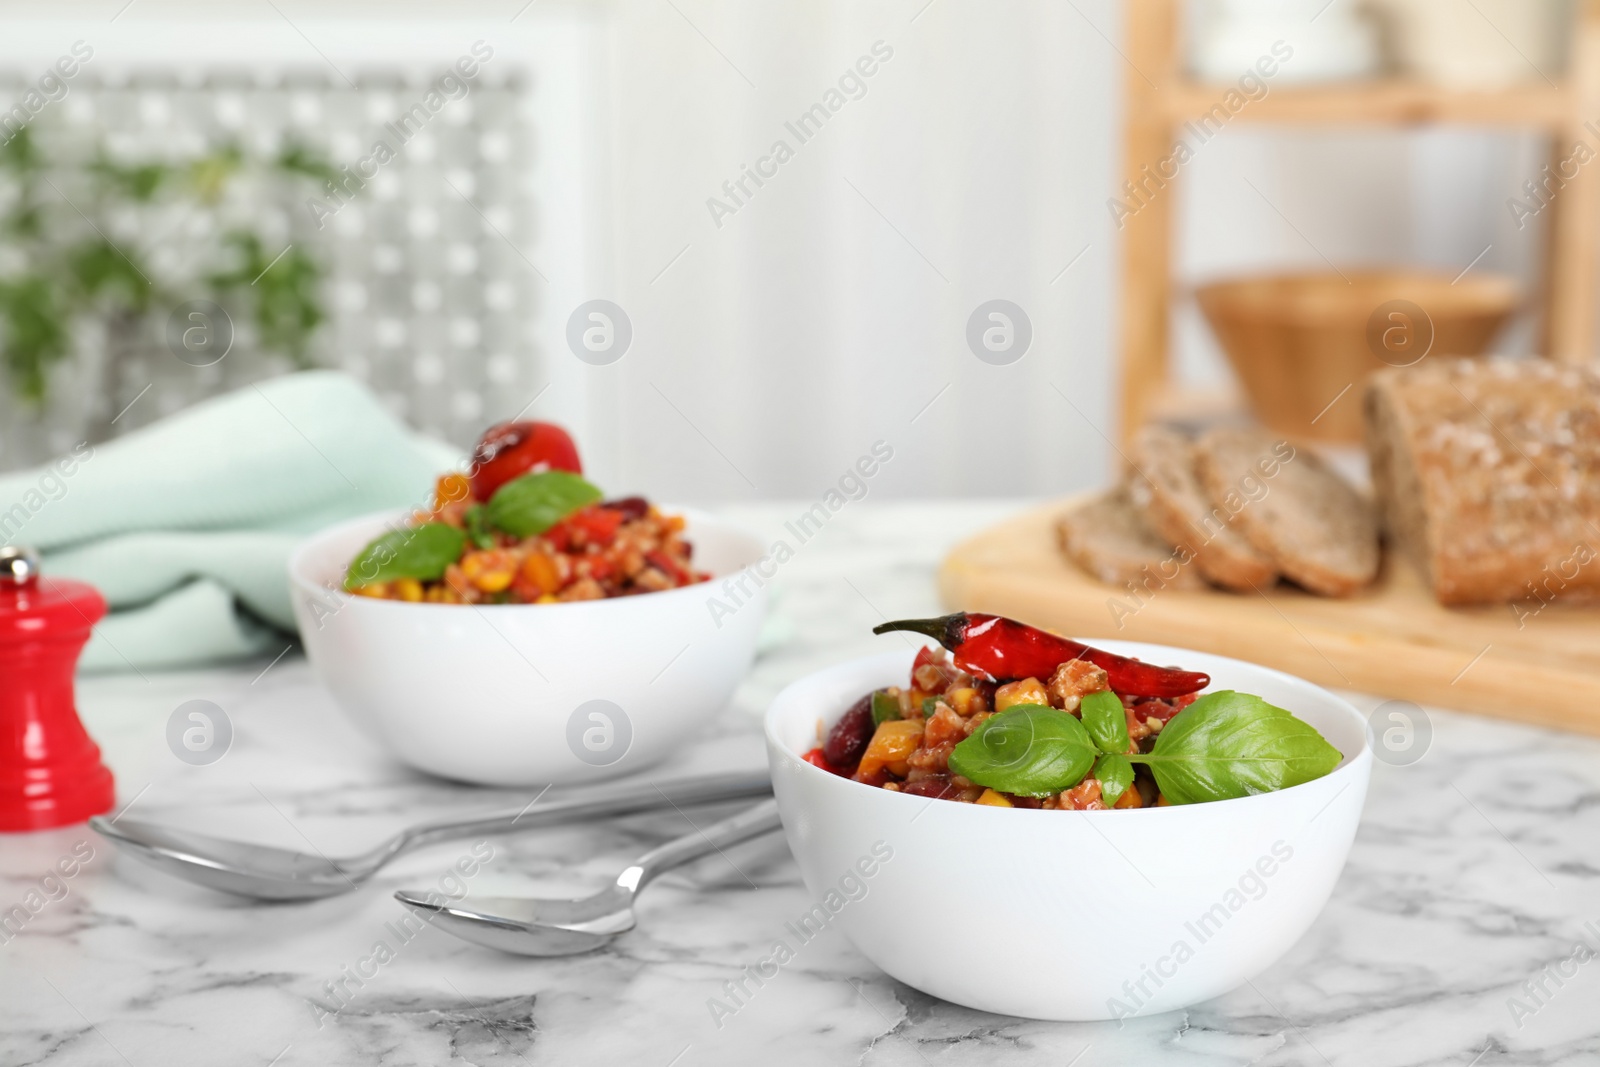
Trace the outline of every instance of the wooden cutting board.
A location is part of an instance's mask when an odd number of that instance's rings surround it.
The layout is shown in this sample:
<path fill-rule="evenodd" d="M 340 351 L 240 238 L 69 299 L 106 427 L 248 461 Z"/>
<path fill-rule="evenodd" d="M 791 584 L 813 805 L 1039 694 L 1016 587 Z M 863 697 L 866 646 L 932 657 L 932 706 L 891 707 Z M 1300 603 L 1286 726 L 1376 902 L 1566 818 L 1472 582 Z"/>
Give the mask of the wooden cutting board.
<path fill-rule="evenodd" d="M 1320 598 L 1283 583 L 1255 594 L 1163 589 L 1136 601 L 1126 589 L 1099 582 L 1064 558 L 1056 545 L 1055 520 L 1073 501 L 1067 500 L 1010 519 L 957 546 L 940 568 L 940 590 L 947 608 L 1000 614 L 1081 638 L 1119 638 L 1188 647 L 1263 664 L 1330 686 L 1600 735 L 1600 607 L 1554 604 L 1520 619 L 1507 604 L 1450 610 L 1439 605 L 1411 567 L 1391 554 L 1377 583 L 1360 595 L 1346 599 Z"/>

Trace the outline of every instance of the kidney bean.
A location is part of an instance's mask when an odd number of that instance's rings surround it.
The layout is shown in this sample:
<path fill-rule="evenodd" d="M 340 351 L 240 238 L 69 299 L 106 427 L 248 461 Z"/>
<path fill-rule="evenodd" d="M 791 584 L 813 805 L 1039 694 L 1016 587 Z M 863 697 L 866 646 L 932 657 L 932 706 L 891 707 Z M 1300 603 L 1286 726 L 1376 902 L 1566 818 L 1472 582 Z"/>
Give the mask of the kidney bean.
<path fill-rule="evenodd" d="M 953 784 L 948 775 L 934 774 L 902 785 L 900 791 L 908 794 L 939 799 L 953 799 L 960 791 Z"/>
<path fill-rule="evenodd" d="M 649 507 L 648 501 L 644 497 L 633 496 L 602 502 L 599 506 L 606 509 L 621 512 L 627 521 L 632 521 L 642 518 L 647 514 Z"/>
<path fill-rule="evenodd" d="M 846 711 L 829 733 L 823 747 L 824 756 L 833 766 L 849 773 L 854 773 L 871 739 L 874 729 L 871 707 L 872 695 L 869 693 L 861 698 Z"/>

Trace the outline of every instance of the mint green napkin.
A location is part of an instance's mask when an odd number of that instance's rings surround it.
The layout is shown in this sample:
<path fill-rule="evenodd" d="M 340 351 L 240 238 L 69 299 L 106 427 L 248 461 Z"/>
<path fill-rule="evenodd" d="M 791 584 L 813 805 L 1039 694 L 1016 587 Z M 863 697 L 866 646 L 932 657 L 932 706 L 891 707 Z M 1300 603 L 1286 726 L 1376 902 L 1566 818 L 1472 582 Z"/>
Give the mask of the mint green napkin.
<path fill-rule="evenodd" d="M 98 625 L 80 664 L 84 670 L 120 670 L 190 666 L 280 651 L 294 627 L 285 568 L 289 552 L 302 537 L 339 520 L 382 509 L 427 505 L 436 474 L 460 462 L 457 450 L 406 430 L 364 386 L 339 372 L 311 371 L 270 380 L 209 400 L 112 442 L 80 449 L 40 468 L 0 475 L 0 541 L 36 547 L 44 556 L 44 573 L 89 581 L 105 595 L 113 612 Z"/>

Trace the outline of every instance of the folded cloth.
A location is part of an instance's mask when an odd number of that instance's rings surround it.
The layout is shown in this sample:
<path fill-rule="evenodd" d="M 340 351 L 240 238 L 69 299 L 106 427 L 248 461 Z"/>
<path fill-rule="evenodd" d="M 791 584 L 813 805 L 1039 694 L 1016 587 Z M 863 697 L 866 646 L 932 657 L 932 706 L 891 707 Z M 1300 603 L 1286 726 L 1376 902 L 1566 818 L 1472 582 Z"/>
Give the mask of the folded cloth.
<path fill-rule="evenodd" d="M 407 431 L 360 383 L 338 372 L 312 371 L 270 380 L 209 400 L 109 443 L 79 447 L 50 465 L 0 476 L 0 542 L 31 545 L 44 555 L 43 574 L 78 578 L 99 587 L 112 608 L 85 653 L 82 668 L 118 670 L 188 666 L 255 655 L 284 643 L 276 629 L 293 632 L 286 568 L 288 553 L 301 538 L 331 523 L 368 512 L 428 504 L 433 478 L 462 458 L 455 449 Z"/>

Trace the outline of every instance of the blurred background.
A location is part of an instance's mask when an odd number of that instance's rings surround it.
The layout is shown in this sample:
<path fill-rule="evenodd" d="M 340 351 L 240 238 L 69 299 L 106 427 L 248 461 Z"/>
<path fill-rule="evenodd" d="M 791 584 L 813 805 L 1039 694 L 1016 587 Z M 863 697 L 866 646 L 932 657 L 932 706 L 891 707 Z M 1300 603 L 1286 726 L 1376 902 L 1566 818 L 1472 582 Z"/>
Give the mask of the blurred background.
<path fill-rule="evenodd" d="M 1101 484 L 1115 457 L 1124 320 L 1122 205 L 1132 86 L 1195 83 L 1208 107 L 1283 42 L 1292 55 L 1244 86 L 1244 114 L 1318 87 L 1423 86 L 1417 118 L 1451 100 L 1478 101 L 1451 124 L 1222 122 L 1181 161 L 1182 181 L 1152 195 L 1171 211 L 1171 377 L 1208 403 L 1237 403 L 1235 375 L 1193 298 L 1196 285 L 1237 274 L 1407 264 L 1445 275 L 1503 273 L 1523 296 L 1488 349 L 1523 354 L 1542 344 L 1532 296 L 1544 282 L 1547 217 L 1529 190 L 1553 155 L 1548 127 L 1506 120 L 1516 106 L 1546 116 L 1564 97 L 1574 8 L 1553 0 L 1217 0 L 1177 5 L 1171 69 L 1150 69 L 1137 27 L 1167 5 L 1103 0 L 913 0 L 757 5 L 718 0 L 416 4 L 114 0 L 102 4 L 2 5 L 0 153 L 0 293 L 6 371 L 0 391 L 0 469 L 26 468 L 73 446 L 124 435 L 208 396 L 309 366 L 338 369 L 365 383 L 411 427 L 465 450 L 489 422 L 521 413 L 571 426 L 599 483 L 677 502 L 816 497 L 878 439 L 896 450 L 872 492 L 885 496 L 1048 496 Z M 975 358 L 968 322 L 988 300 L 1013 303 L 1032 330 L 1025 352 L 1008 362 Z M 595 321 L 575 312 L 594 299 L 616 305 L 631 336 L 620 356 L 580 358 L 570 340 Z M 392 127 L 422 102 L 415 129 Z"/>

